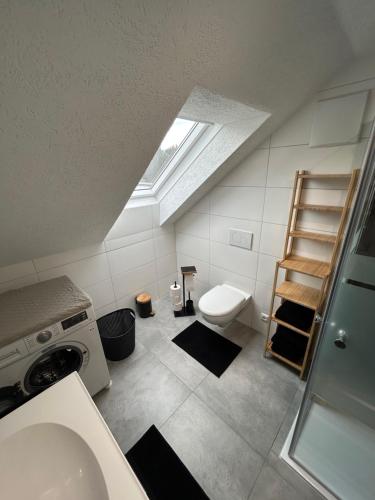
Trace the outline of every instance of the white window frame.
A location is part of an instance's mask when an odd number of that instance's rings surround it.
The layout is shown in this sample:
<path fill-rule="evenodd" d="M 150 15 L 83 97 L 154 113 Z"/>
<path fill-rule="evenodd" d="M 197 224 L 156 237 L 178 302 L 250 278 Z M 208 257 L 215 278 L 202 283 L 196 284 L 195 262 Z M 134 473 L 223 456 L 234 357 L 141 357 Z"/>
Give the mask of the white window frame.
<path fill-rule="evenodd" d="M 211 124 L 204 122 L 197 122 L 192 128 L 184 139 L 177 151 L 174 154 L 165 167 L 153 183 L 140 182 L 135 189 L 131 197 L 133 199 L 137 198 L 154 197 L 159 190 L 178 168 L 181 163 L 198 141 L 209 128 Z"/>

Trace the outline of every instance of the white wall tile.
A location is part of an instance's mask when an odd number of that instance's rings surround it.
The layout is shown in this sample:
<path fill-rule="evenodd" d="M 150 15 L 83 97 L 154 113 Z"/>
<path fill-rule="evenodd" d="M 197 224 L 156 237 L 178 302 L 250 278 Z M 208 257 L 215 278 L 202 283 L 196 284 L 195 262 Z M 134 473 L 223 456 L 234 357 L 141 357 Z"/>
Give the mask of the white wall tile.
<path fill-rule="evenodd" d="M 209 197 L 210 196 L 206 195 L 190 209 L 191 212 L 200 213 L 209 213 Z"/>
<path fill-rule="evenodd" d="M 149 283 L 142 287 L 141 286 L 131 294 L 127 296 L 122 297 L 116 301 L 117 303 L 117 308 L 130 308 L 136 310 L 135 298 L 139 293 L 146 292 L 150 294 L 152 302 L 158 300 L 159 297 L 157 285 L 156 283 Z"/>
<path fill-rule="evenodd" d="M 240 229 L 249 231 L 253 233 L 252 251 L 258 251 L 261 231 L 261 221 L 252 221 L 221 216 L 211 215 L 210 218 L 210 240 L 222 243 L 229 244 L 229 229 Z"/>
<path fill-rule="evenodd" d="M 34 259 L 35 268 L 38 272 L 71 263 L 88 258 L 89 257 L 101 254 L 105 252 L 105 248 L 104 243 L 97 244 L 72 250 L 65 252 L 44 257 L 38 259 Z"/>
<path fill-rule="evenodd" d="M 363 122 L 365 123 L 369 122 L 373 120 L 375 116 L 375 89 L 374 89 L 370 91 L 367 104 L 364 115 Z"/>
<path fill-rule="evenodd" d="M 157 269 L 157 273 L 158 279 L 159 279 L 176 272 L 177 265 L 176 254 L 177 253 L 173 253 L 173 254 L 166 255 L 157 259 L 156 263 Z"/>
<path fill-rule="evenodd" d="M 244 219 L 257 220 L 261 220 L 264 200 L 264 188 L 256 187 L 217 187 L 212 190 L 210 205 L 210 210 L 211 214 Z"/>
<path fill-rule="evenodd" d="M 159 203 L 155 203 L 151 205 L 152 211 L 152 219 L 153 227 L 156 228 L 160 226 L 160 205 Z"/>
<path fill-rule="evenodd" d="M 291 200 L 292 194 L 292 190 L 285 188 L 267 188 L 266 191 L 264 207 L 263 220 L 265 222 L 267 222 L 286 225 L 288 222 L 289 208 Z"/>
<path fill-rule="evenodd" d="M 291 146 L 287 148 L 271 148 L 268 168 L 267 187 L 292 187 L 296 170 L 306 170 L 318 173 L 341 173 L 350 172 L 353 168 L 353 159 L 355 150 L 358 145 L 350 145 L 334 147 L 311 148 L 302 144 L 302 146 Z"/>
<path fill-rule="evenodd" d="M 41 281 L 50 279 L 61 276 L 66 275 L 77 285 L 84 288 L 102 281 L 108 280 L 110 276 L 106 254 L 101 254 L 95 256 L 62 266 L 46 270 L 38 273 L 38 276 Z"/>
<path fill-rule="evenodd" d="M 162 226 L 156 227 L 153 228 L 153 234 L 154 238 L 156 238 L 163 235 L 172 233 L 173 235 L 175 232 L 175 228 L 173 223 L 166 223 Z"/>
<path fill-rule="evenodd" d="M 308 144 L 310 139 L 311 126 L 312 122 L 314 103 L 310 103 L 299 110 L 280 128 L 271 136 L 271 148 L 278 147 L 296 145 Z"/>
<path fill-rule="evenodd" d="M 248 293 L 254 294 L 255 288 L 255 280 L 249 278 L 215 266 L 210 266 L 209 283 L 211 287 L 223 284 L 228 284 L 238 288 Z"/>
<path fill-rule="evenodd" d="M 221 186 L 237 186 L 241 187 L 246 186 L 252 186 L 263 187 L 266 183 L 268 158 L 269 154 L 268 150 L 262 149 L 253 151 L 255 152 L 249 156 L 239 165 L 228 174 L 220 183 Z"/>
<path fill-rule="evenodd" d="M 303 189 L 301 196 L 301 202 L 311 204 L 320 204 L 331 205 L 344 206 L 346 195 L 346 191 L 347 181 L 345 181 L 343 186 L 339 189 L 332 189 L 332 183 L 329 184 L 329 188 L 319 189 L 318 187 L 312 188 Z"/>
<path fill-rule="evenodd" d="M 26 276 L 13 280 L 0 283 L 0 293 L 2 293 L 6 291 L 15 289 L 30 285 L 38 282 L 38 278 L 36 273 L 32 274 L 30 274 Z"/>
<path fill-rule="evenodd" d="M 262 226 L 260 246 L 259 251 L 265 254 L 272 255 L 281 258 L 283 254 L 283 250 L 285 241 L 287 227 L 283 225 L 263 222 Z"/>
<path fill-rule="evenodd" d="M 194 302 L 195 308 L 198 308 L 198 302 L 201 296 L 204 294 L 211 288 L 209 284 L 201 281 L 197 278 L 195 282 L 195 287 L 193 291 L 191 293 L 191 298 Z"/>
<path fill-rule="evenodd" d="M 256 277 L 258 253 L 249 251 L 240 248 L 222 244 L 212 241 L 211 246 L 210 261 L 213 266 L 219 267 L 250 278 L 255 279 Z"/>
<path fill-rule="evenodd" d="M 310 240 L 297 239 L 295 242 L 295 252 L 299 255 L 309 258 L 318 260 L 329 261 L 332 251 L 332 244 L 326 243 Z"/>
<path fill-rule="evenodd" d="M 32 261 L 26 261 L 20 263 L 3 267 L 0 268 L 0 283 L 17 279 L 35 273 L 35 269 Z"/>
<path fill-rule="evenodd" d="M 105 254 L 95 256 L 68 265 L 70 277 L 79 286 L 85 287 L 110 278 L 108 262 Z"/>
<path fill-rule="evenodd" d="M 153 209 L 151 204 L 139 207 L 127 208 L 124 209 L 107 235 L 106 240 L 114 239 L 140 232 L 152 229 L 153 225 Z"/>
<path fill-rule="evenodd" d="M 176 272 L 173 273 L 162 278 L 158 280 L 158 289 L 159 297 L 161 298 L 169 296 L 170 287 L 173 283 L 178 281 L 178 277 Z"/>
<path fill-rule="evenodd" d="M 199 238 L 189 235 L 178 233 L 176 236 L 176 245 L 177 253 L 181 253 L 205 262 L 209 262 L 209 241 L 205 239 Z"/>
<path fill-rule="evenodd" d="M 271 137 L 269 136 L 266 140 L 257 147 L 257 149 L 269 149 L 270 147 L 270 143 Z"/>
<path fill-rule="evenodd" d="M 252 302 L 253 298 L 251 297 L 248 303 L 241 311 L 237 317 L 236 320 L 245 325 L 249 327 L 251 327 L 252 322 L 253 310 L 253 304 Z"/>
<path fill-rule="evenodd" d="M 336 232 L 338 228 L 340 219 L 340 213 L 311 211 L 305 210 L 298 219 L 297 228 L 302 229 L 313 231 L 322 232 Z"/>
<path fill-rule="evenodd" d="M 279 259 L 273 256 L 264 254 L 259 254 L 258 262 L 257 277 L 257 281 L 261 281 L 261 282 L 270 286 L 274 285 L 273 284 L 274 278 L 275 273 L 276 263 Z M 279 282 L 284 280 L 284 274 L 285 276 L 284 270 L 280 269 L 279 274 Z"/>
<path fill-rule="evenodd" d="M 143 265 L 154 260 L 155 258 L 153 240 L 147 240 L 142 242 L 112 251 L 108 253 L 109 262 L 112 275 L 114 275 Z"/>
<path fill-rule="evenodd" d="M 313 288 L 320 289 L 321 285 L 321 280 L 318 278 L 299 273 L 293 272 L 292 272 L 289 279 L 294 282 L 303 284 L 304 285 L 309 286 Z"/>
<path fill-rule="evenodd" d="M 99 308 L 97 308 L 94 310 L 96 318 L 97 319 L 98 319 L 105 315 L 117 310 L 118 308 L 117 303 L 115 302 L 113 302 L 111 303 Z"/>
<path fill-rule="evenodd" d="M 176 232 L 187 234 L 198 237 L 209 239 L 209 214 L 199 214 L 190 211 L 185 214 L 176 222 L 175 226 Z"/>
<path fill-rule="evenodd" d="M 155 238 L 156 257 L 158 258 L 175 253 L 176 249 L 176 243 L 175 234 L 171 232 L 167 231 L 165 233 Z"/>
<path fill-rule="evenodd" d="M 129 308 L 133 310 L 134 311 L 136 311 L 136 305 L 135 300 L 136 294 L 132 294 L 132 295 L 124 297 L 116 301 L 116 309 Z M 157 293 L 157 288 L 154 288 L 156 295 Z M 152 293 L 150 292 L 148 291 L 148 293 Z"/>
<path fill-rule="evenodd" d="M 181 280 L 181 273 L 180 268 L 182 267 L 194 265 L 197 270 L 197 277 L 201 282 L 205 283 L 209 283 L 209 265 L 208 263 L 181 253 L 177 253 L 177 269 L 180 282 Z"/>
<path fill-rule="evenodd" d="M 96 310 L 101 308 L 115 301 L 115 298 L 111 280 L 110 279 L 95 284 L 87 287 L 86 286 L 85 290 L 91 298 L 93 302 L 94 309 Z"/>
<path fill-rule="evenodd" d="M 260 320 L 261 313 L 269 314 L 269 310 L 272 293 L 272 287 L 269 286 L 257 281 L 253 301 L 252 327 L 258 331 L 262 332 L 264 334 L 267 332 L 268 324 Z"/>
<path fill-rule="evenodd" d="M 107 251 L 115 250 L 126 246 L 133 245 L 133 244 L 153 238 L 154 234 L 152 229 L 144 231 L 130 235 L 105 241 L 105 247 Z"/>
<path fill-rule="evenodd" d="M 156 266 L 154 262 L 147 264 L 147 265 L 118 274 L 117 274 L 112 277 L 114 292 L 117 300 L 127 296 L 141 292 L 146 285 L 157 282 Z"/>

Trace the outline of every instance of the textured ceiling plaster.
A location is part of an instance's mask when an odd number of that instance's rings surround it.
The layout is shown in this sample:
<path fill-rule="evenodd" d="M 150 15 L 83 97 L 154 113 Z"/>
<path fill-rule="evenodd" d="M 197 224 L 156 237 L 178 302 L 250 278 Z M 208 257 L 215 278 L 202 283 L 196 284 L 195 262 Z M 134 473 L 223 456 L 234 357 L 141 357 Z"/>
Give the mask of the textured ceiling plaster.
<path fill-rule="evenodd" d="M 348 20 L 339 22 L 336 12 L 326 0 L 240 0 L 180 0 L 138 0 L 118 1 L 86 0 L 42 1 L 1 0 L 0 5 L 0 100 L 0 140 L 1 162 L 0 197 L 0 266 L 57 252 L 102 240 L 122 209 L 152 157 L 166 131 L 195 86 L 199 85 L 225 97 L 273 113 L 263 132 L 265 136 L 313 93 L 323 81 L 361 49 L 361 40 L 368 46 L 368 35 L 359 37 Z M 252 141 L 260 140 L 261 136 L 254 134 Z"/>

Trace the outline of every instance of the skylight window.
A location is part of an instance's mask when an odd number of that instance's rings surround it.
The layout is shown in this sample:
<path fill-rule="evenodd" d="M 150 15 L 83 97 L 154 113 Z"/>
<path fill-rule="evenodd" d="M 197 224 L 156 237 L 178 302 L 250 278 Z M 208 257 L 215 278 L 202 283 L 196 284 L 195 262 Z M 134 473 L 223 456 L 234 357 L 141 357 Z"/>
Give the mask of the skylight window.
<path fill-rule="evenodd" d="M 190 150 L 200 136 L 203 131 L 207 128 L 207 124 L 183 118 L 178 117 L 174 121 L 164 138 L 146 170 L 141 180 L 136 188 L 136 192 L 147 190 L 153 190 L 155 185 L 166 179 L 177 167 L 180 162 Z"/>

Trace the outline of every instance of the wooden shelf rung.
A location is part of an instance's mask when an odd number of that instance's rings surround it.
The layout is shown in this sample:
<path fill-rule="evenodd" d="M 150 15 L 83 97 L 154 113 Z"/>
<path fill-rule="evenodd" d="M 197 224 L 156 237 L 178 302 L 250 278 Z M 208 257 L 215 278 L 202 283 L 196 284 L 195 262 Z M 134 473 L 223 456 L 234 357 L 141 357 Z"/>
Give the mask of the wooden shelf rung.
<path fill-rule="evenodd" d="M 340 213 L 345 208 L 342 206 L 327 205 L 309 204 L 301 203 L 293 206 L 295 207 L 293 208 L 300 210 L 323 211 L 326 212 L 335 212 Z"/>
<path fill-rule="evenodd" d="M 349 179 L 352 177 L 352 173 L 338 174 L 316 174 L 311 173 L 307 174 L 298 174 L 299 178 L 308 179 L 320 179 L 324 180 L 337 179 Z"/>
<path fill-rule="evenodd" d="M 277 353 L 272 350 L 272 342 L 270 341 L 267 346 L 267 352 L 268 352 L 273 356 L 287 364 L 300 372 L 302 371 L 302 365 L 295 363 L 287 358 Z"/>
<path fill-rule="evenodd" d="M 336 235 L 326 234 L 322 233 L 318 233 L 300 230 L 292 230 L 289 234 L 290 237 L 304 239 L 312 240 L 329 243 L 335 243 L 336 239 Z"/>
<path fill-rule="evenodd" d="M 296 327 L 295 326 L 281 320 L 274 315 L 271 317 L 272 321 L 273 321 L 280 325 L 292 330 L 295 332 L 300 334 L 306 337 L 310 337 L 310 333 L 304 331 Z"/>
<path fill-rule="evenodd" d="M 288 270 L 297 272 L 322 279 L 326 277 L 330 274 L 330 264 L 327 262 L 306 258 L 296 255 L 289 255 L 279 263 L 280 267 Z"/>
<path fill-rule="evenodd" d="M 316 310 L 319 306 L 320 290 L 312 287 L 307 286 L 302 284 L 289 281 L 284 281 L 281 285 L 276 288 L 275 294 L 280 297 L 290 301 L 304 306 L 310 309 Z"/>

